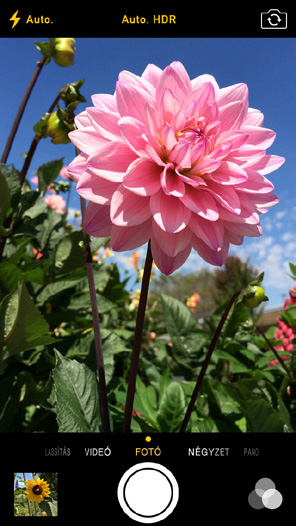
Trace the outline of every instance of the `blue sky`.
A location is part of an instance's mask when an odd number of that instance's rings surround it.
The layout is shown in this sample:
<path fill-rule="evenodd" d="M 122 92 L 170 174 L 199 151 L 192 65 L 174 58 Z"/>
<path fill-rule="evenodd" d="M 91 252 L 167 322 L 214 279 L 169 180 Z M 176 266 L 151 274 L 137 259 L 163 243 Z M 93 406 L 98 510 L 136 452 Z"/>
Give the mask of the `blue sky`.
<path fill-rule="evenodd" d="M 17 480 L 19 488 L 23 488 L 25 486 L 24 482 L 22 482 L 23 479 L 24 481 L 23 476 L 25 474 L 17 472 L 17 476 L 15 479 L 15 484 Z M 31 480 L 33 480 L 33 476 L 32 473 L 25 473 L 26 481 Z M 21 477 L 21 479 L 17 478 L 17 477 Z"/>
<path fill-rule="evenodd" d="M 268 153 L 285 157 L 286 161 L 280 169 L 268 176 L 275 186 L 274 192 L 281 202 L 260 218 L 264 236 L 260 238 L 246 238 L 242 246 L 232 248 L 230 253 L 247 259 L 261 272 L 265 272 L 264 284 L 269 301 L 268 307 L 282 304 L 290 288 L 295 282 L 288 276 L 289 262 L 296 263 L 296 177 L 296 138 L 295 125 L 296 103 L 296 38 L 173 38 L 77 38 L 75 64 L 69 68 L 61 68 L 53 62 L 43 68 L 25 112 L 8 161 L 20 169 L 23 161 L 20 154 L 28 150 L 33 136 L 32 127 L 48 109 L 61 87 L 67 83 L 85 79 L 81 92 L 88 101 L 79 105 L 79 112 L 91 104 L 91 95 L 97 93 L 113 93 L 118 75 L 121 70 L 129 70 L 140 76 L 149 62 L 163 68 L 175 60 L 182 61 L 191 78 L 204 73 L 213 74 L 220 87 L 243 82 L 249 86 L 249 105 L 262 111 L 265 117 L 264 126 L 277 132 L 275 143 L 268 149 Z M 48 41 L 47 37 L 0 40 L 0 68 L 2 79 L 0 86 L 1 107 L 0 148 L 3 149 L 20 101 L 38 61 L 41 57 L 34 45 L 34 41 Z M 39 143 L 29 174 L 29 179 L 42 163 L 63 157 L 66 165 L 75 157 L 73 145 L 54 145 L 47 139 Z M 202 268 L 206 263 L 194 251 L 182 268 L 187 272 Z M 133 271 L 125 253 L 113 255 L 112 260 L 117 261 L 121 270 Z M 73 186 L 71 191 L 70 214 L 79 209 L 79 198 Z M 141 247 L 141 255 L 145 258 L 145 247 Z"/>

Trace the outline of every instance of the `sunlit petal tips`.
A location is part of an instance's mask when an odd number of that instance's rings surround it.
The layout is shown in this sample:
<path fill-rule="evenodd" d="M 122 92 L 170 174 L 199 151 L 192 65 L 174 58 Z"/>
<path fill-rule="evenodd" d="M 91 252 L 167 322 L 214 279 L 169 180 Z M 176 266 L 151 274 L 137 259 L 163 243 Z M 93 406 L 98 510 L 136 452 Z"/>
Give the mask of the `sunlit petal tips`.
<path fill-rule="evenodd" d="M 181 62 L 173 62 L 163 70 L 150 63 L 141 76 L 123 70 L 119 75 L 114 95 L 98 94 L 92 97 L 93 106 L 76 117 L 77 129 L 69 133 L 70 139 L 81 151 L 68 167 L 69 173 L 77 183 L 77 192 L 89 201 L 84 223 L 85 231 L 94 236 L 110 236 L 112 249 L 122 251 L 136 249 L 150 239 L 153 258 L 158 268 L 165 274 L 169 274 L 184 264 L 193 247 L 209 264 L 223 265 L 228 254 L 230 244 L 242 244 L 244 236 L 254 237 L 262 235 L 259 217 L 279 201 L 272 192 L 274 186 L 265 176 L 281 167 L 285 158 L 266 154 L 266 149 L 275 141 L 275 131 L 263 127 L 263 115 L 259 110 L 249 107 L 248 85 L 241 83 L 221 88 L 213 76 L 206 74 L 191 79 Z"/>

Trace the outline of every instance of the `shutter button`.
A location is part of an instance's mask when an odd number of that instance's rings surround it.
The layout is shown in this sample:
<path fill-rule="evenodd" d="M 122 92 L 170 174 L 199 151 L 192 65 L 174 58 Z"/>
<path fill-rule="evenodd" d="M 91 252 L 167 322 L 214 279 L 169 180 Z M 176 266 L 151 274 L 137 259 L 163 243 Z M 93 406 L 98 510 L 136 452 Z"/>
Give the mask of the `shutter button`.
<path fill-rule="evenodd" d="M 120 505 L 124 512 L 132 519 L 144 523 L 154 523 L 162 520 L 172 513 L 178 501 L 179 495 L 179 490 L 177 482 L 172 473 L 162 465 L 154 463 L 139 463 L 126 471 L 119 482 L 117 494 Z"/>

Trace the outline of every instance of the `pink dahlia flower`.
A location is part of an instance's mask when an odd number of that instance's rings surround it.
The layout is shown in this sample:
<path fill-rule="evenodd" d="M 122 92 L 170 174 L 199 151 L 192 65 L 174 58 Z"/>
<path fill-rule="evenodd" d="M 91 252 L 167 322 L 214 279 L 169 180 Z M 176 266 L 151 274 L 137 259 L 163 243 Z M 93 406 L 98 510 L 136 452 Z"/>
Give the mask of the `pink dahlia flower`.
<path fill-rule="evenodd" d="M 285 160 L 281 157 L 266 154 L 266 150 L 274 141 L 276 132 L 262 127 L 263 117 L 262 112 L 248 107 L 248 87 L 243 83 L 220 89 L 212 75 L 205 74 L 191 80 L 181 62 L 174 62 L 163 70 L 150 63 L 140 77 L 125 70 L 120 73 L 114 95 L 100 94 L 92 96 L 93 105 L 76 117 L 76 130 L 69 133 L 70 139 L 81 152 L 68 167 L 69 174 L 77 183 L 77 192 L 89 201 L 84 224 L 85 231 L 96 237 L 110 236 L 113 250 L 118 251 L 132 250 L 151 240 L 152 255 L 157 266 L 163 273 L 170 274 L 184 263 L 193 247 L 204 260 L 214 265 L 222 265 L 227 257 L 230 243 L 240 246 L 245 236 L 260 236 L 262 233 L 258 216 L 279 201 L 272 193 L 273 184 L 264 176 L 280 167 Z"/>

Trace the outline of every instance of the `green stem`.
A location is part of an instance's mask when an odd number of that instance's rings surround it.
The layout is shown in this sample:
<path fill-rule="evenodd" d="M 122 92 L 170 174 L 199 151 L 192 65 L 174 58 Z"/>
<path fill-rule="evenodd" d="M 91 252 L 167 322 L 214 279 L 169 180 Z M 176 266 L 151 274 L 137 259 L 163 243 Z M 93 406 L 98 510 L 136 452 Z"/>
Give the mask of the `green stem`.
<path fill-rule="evenodd" d="M 30 501 L 31 500 L 27 499 L 28 501 L 28 506 L 29 514 L 31 517 L 32 513 L 31 508 Z M 23 474 L 23 478 L 26 484 L 26 477 L 24 472 Z"/>
<path fill-rule="evenodd" d="M 151 250 L 151 245 L 149 240 L 142 283 L 141 293 L 138 308 L 134 342 L 128 387 L 125 409 L 125 412 L 123 426 L 123 432 L 129 432 L 131 423 L 133 406 L 136 387 L 136 382 L 139 358 L 141 348 L 143 328 L 144 324 L 146 306 L 147 302 L 149 285 L 153 260 Z"/>
<path fill-rule="evenodd" d="M 92 312 L 95 345 L 99 382 L 99 391 L 102 423 L 104 432 L 110 432 L 110 424 L 108 403 L 107 394 L 105 374 L 104 361 L 100 327 L 99 316 L 93 271 L 92 255 L 89 243 L 85 248 L 85 252 L 86 264 L 90 296 Z M 82 224 L 84 224 L 84 219 L 86 207 L 86 202 L 81 196 L 80 200 L 81 204 Z"/>
<path fill-rule="evenodd" d="M 197 380 L 196 385 L 194 390 L 189 404 L 181 427 L 179 432 L 185 432 L 187 426 L 189 422 L 191 414 L 194 408 L 201 386 L 203 382 L 206 371 L 211 359 L 213 353 L 215 349 L 217 342 L 230 310 L 236 298 L 241 294 L 241 289 L 233 295 L 228 303 L 222 316 L 219 324 L 216 330 L 210 345 L 208 352 L 206 356 L 201 370 Z"/>
<path fill-rule="evenodd" d="M 6 163 L 9 153 L 11 149 L 14 138 L 18 129 L 19 124 L 25 109 L 26 105 L 39 75 L 46 60 L 44 55 L 39 62 L 32 77 L 26 90 L 20 105 L 9 135 L 3 152 L 1 158 L 0 163 Z"/>

